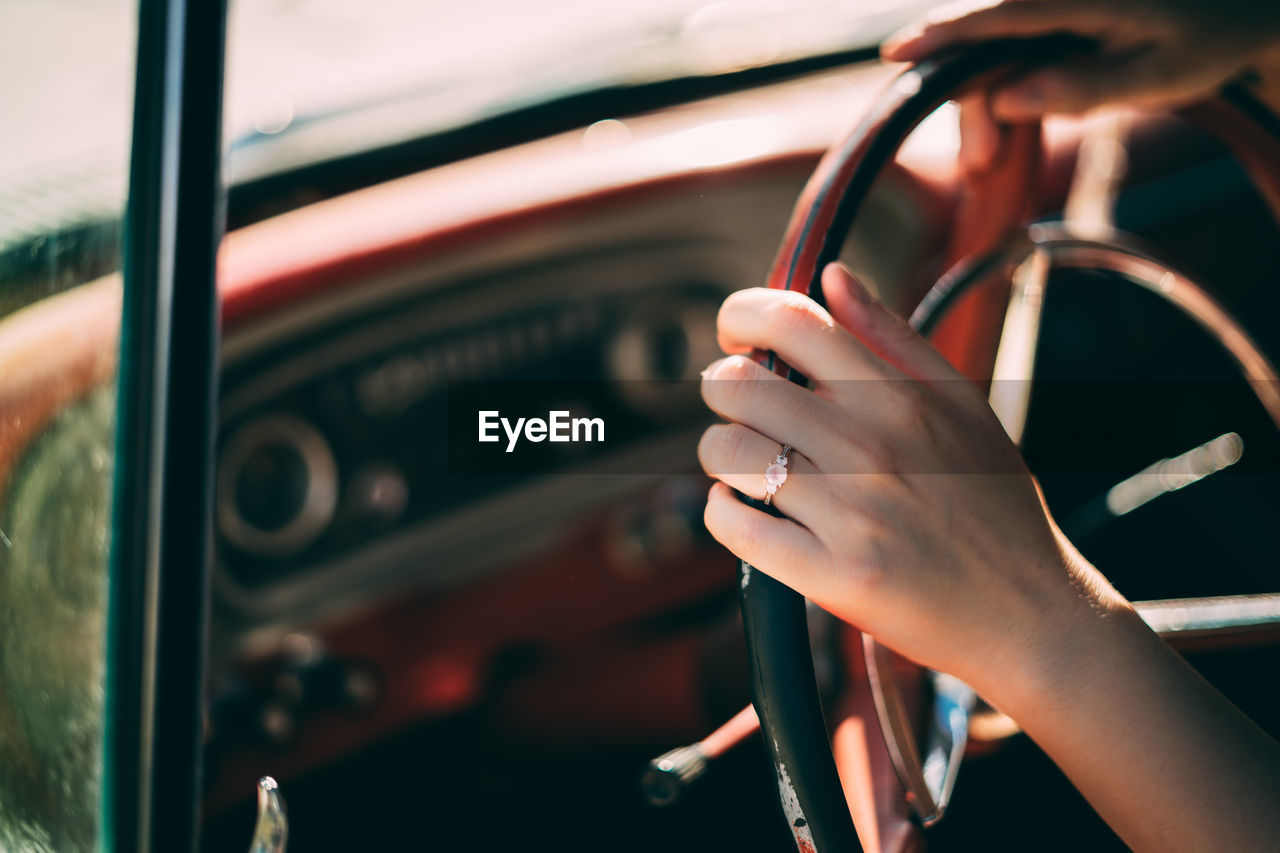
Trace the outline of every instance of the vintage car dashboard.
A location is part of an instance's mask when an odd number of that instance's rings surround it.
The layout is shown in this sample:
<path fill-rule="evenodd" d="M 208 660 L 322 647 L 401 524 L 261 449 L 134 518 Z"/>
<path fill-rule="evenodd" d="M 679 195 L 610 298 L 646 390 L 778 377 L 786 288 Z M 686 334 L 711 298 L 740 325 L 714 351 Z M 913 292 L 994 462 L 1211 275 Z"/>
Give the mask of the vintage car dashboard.
<path fill-rule="evenodd" d="M 225 328 L 217 463 L 208 808 L 212 816 L 243 800 L 245 780 L 269 770 L 284 780 L 314 770 L 407 728 L 483 706 L 506 733 L 532 742 L 690 737 L 745 702 L 733 608 L 732 562 L 701 526 L 706 481 L 696 464 L 696 438 L 711 417 L 699 401 L 698 371 L 717 355 L 714 316 L 726 293 L 762 283 L 797 195 L 821 153 L 883 86 L 891 69 L 865 65 L 591 126 L 318 202 L 229 233 L 219 261 Z M 475 444 L 449 440 L 450 400 L 490 385 L 519 396 L 532 412 L 560 408 L 602 416 L 610 428 L 604 443 L 552 445 L 508 471 L 469 456 Z M 850 250 L 870 282 L 890 288 L 932 262 L 950 195 L 943 185 L 897 170 L 887 175 Z M 945 119 L 918 157 L 952 162 L 956 135 Z"/>
<path fill-rule="evenodd" d="M 841 90 L 867 97 L 884 73 L 879 69 L 690 108 L 648 119 L 603 122 L 579 132 L 323 203 L 231 235 L 223 259 L 229 284 L 217 480 L 217 598 L 228 618 L 248 626 L 294 623 L 388 594 L 398 586 L 456 584 L 549 542 L 582 513 L 666 475 L 696 471 L 695 438 L 709 418 L 697 395 L 698 370 L 716 356 L 714 314 L 726 293 L 761 282 L 794 199 L 822 144 L 849 122 L 846 115 L 814 116 L 814 88 L 828 99 Z M 451 393 L 485 381 L 523 384 L 530 402 L 604 415 L 613 429 L 601 445 L 551 448 L 535 469 L 498 473 L 464 457 L 466 445 L 448 441 L 445 418 Z M 935 223 L 888 186 L 877 198 L 874 223 L 897 236 L 894 251 L 876 254 L 885 279 L 902 273 L 924 247 Z M 404 263 L 386 264 L 386 251 L 361 263 L 359 237 L 403 214 L 395 225 L 423 248 Z M 460 192 L 495 195 L 494 203 L 512 204 L 504 182 L 521 154 L 528 159 L 514 179 L 519 226 L 474 221 L 485 213 L 453 207 Z M 284 272 L 307 294 L 289 297 L 288 309 L 241 319 L 237 299 L 287 289 L 262 279 Z M 254 266 L 255 245 L 281 240 L 321 268 L 310 275 Z M 326 220 L 343 219 L 345 248 L 307 230 Z M 480 177 L 474 188 L 463 183 L 467 171 Z"/>
<path fill-rule="evenodd" d="M 381 310 L 308 331 L 308 341 L 281 358 L 277 349 L 228 362 L 223 402 L 224 434 L 218 478 L 219 592 L 254 615 L 347 595 L 354 588 L 377 593 L 384 582 L 415 575 L 429 584 L 455 582 L 482 564 L 492 564 L 610 497 L 628 479 L 607 472 L 670 475 L 689 468 L 690 431 L 704 420 L 692 378 L 713 357 L 715 312 L 724 293 L 744 278 L 739 256 L 712 236 L 682 240 L 674 233 L 666 240 L 506 271 L 486 277 L 433 284 L 410 280 L 399 298 Z M 465 455 L 474 443 L 451 439 L 447 414 L 466 383 L 519 383 L 534 410 L 600 415 L 611 428 L 602 443 L 545 446 L 552 453 L 540 470 L 472 471 Z"/>
<path fill-rule="evenodd" d="M 215 816 L 238 804 L 262 771 L 297 779 L 420 724 L 484 706 L 488 728 L 525 743 L 679 743 L 700 736 L 747 701 L 729 559 L 701 527 L 705 487 L 695 456 L 696 437 L 710 420 L 697 395 L 698 370 L 715 357 L 714 312 L 727 292 L 762 283 L 797 195 L 825 147 L 857 119 L 894 70 L 870 63 L 635 116 L 607 117 L 582 129 L 479 156 L 308 205 L 228 234 L 219 261 L 225 325 L 217 467 L 208 812 Z M 891 306 L 908 311 L 948 263 L 947 234 L 958 197 L 954 113 L 943 113 L 918 133 L 875 191 L 846 249 L 847 258 Z M 1141 191 L 1120 204 L 1171 215 L 1152 224 L 1198 270 L 1218 237 L 1268 245 L 1255 200 L 1243 201 L 1239 172 L 1221 169 L 1222 153 L 1194 138 L 1174 150 L 1147 143 Z M 519 396 L 532 412 L 561 408 L 603 417 L 612 429 L 599 444 L 547 446 L 532 460 L 503 471 L 459 440 L 452 409 L 493 387 Z M 1162 532 L 1167 516 L 1146 516 L 1156 562 L 1228 553 L 1248 566 L 1237 589 L 1199 589 L 1222 579 L 1193 567 L 1157 574 L 1124 543 L 1114 553 L 1137 572 L 1121 590 L 1147 596 L 1270 591 L 1272 570 L 1252 539 L 1208 536 L 1196 547 Z M 1044 345 L 1070 371 L 1094 342 L 1129 341 L 1139 355 L 1171 343 L 1163 320 L 1140 328 L 1066 302 Z M 1079 125 L 1063 120 L 1048 127 L 1045 177 L 1034 205 L 1051 213 L 1064 199 Z M 1082 503 L 1113 470 L 1135 471 L 1153 460 L 1137 441 L 1097 439 L 1124 450 L 1103 477 L 1045 479 L 1046 489 Z M 1219 278 L 1238 311 L 1251 311 L 1245 285 L 1263 260 L 1235 254 Z M 1271 479 L 1249 480 L 1257 499 L 1219 501 L 1226 516 L 1273 506 Z M 1079 399 L 1046 395 L 1040 404 L 1049 420 L 1080 405 Z M 1220 520 L 1189 502 L 1184 530 Z"/>

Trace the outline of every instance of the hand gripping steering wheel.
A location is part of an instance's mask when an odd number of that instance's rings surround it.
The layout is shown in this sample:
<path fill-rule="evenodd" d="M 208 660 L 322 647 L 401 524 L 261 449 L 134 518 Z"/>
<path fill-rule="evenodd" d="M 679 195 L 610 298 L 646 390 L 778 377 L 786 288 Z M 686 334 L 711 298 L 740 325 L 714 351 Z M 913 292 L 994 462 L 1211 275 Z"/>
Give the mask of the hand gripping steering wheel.
<path fill-rule="evenodd" d="M 994 79 L 1084 48 L 1075 38 L 1053 37 L 992 42 L 914 66 L 898 76 L 851 135 L 826 154 L 799 199 L 769 278 L 769 287 L 801 291 L 821 303 L 820 273 L 837 257 L 876 177 L 893 158 L 906 136 L 942 103 L 989 85 Z M 861 850 L 835 764 L 815 680 L 804 597 L 745 563 L 739 564 L 739 586 L 754 700 L 766 746 L 776 771 L 783 810 L 801 853 Z M 1240 370 L 1274 423 L 1280 428 L 1280 382 L 1274 369 L 1237 323 L 1200 288 L 1114 233 L 1086 237 L 1037 225 L 983 257 L 962 261 L 934 286 L 911 317 L 912 326 L 926 335 L 964 294 L 1003 276 L 1007 301 L 1005 324 L 1027 294 L 1017 278 L 1032 258 L 1050 266 L 1104 270 L 1163 296 L 1219 340 Z M 926 825 L 937 819 L 945 807 L 965 745 L 972 692 L 951 678 L 936 677 L 927 753 L 922 758 L 885 649 L 864 636 L 870 686 L 889 753 L 918 821 Z M 1280 121 L 1241 87 L 1231 86 L 1216 100 L 1185 111 L 1186 116 L 1220 138 L 1234 152 L 1275 214 L 1280 214 Z M 771 352 L 755 354 L 764 365 L 793 382 L 806 385 L 808 380 Z M 778 515 L 775 507 L 748 500 L 754 507 Z M 992 400 L 1007 429 L 1011 424 Z"/>

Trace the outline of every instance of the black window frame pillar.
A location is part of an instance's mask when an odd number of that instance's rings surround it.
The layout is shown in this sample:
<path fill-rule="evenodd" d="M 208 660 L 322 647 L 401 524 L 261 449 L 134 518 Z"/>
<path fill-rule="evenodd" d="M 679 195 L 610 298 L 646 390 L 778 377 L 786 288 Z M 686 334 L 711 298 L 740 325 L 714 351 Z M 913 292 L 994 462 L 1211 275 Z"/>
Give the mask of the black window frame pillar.
<path fill-rule="evenodd" d="M 123 267 L 124 278 L 111 551 L 102 848 L 120 853 L 195 850 L 201 789 L 210 566 L 212 557 L 212 474 L 217 406 L 219 315 L 215 273 L 217 251 L 225 221 L 221 127 L 227 0 L 139 0 L 136 79 L 128 204 L 126 208 Z"/>

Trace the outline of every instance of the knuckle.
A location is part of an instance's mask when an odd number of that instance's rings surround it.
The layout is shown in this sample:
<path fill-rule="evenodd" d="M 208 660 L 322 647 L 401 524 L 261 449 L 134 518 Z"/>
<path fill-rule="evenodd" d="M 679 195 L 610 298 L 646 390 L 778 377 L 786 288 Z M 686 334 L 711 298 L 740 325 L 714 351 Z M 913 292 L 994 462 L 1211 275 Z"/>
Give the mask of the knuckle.
<path fill-rule="evenodd" d="M 863 441 L 880 456 L 896 460 L 898 456 L 917 443 L 917 438 L 929 428 L 934 415 L 924 389 L 917 381 L 908 379 L 890 379 L 888 391 L 884 396 L 885 400 L 877 421 L 878 427 L 869 430 Z"/>
<path fill-rule="evenodd" d="M 863 549 L 847 573 L 848 582 L 855 588 L 851 591 L 861 597 L 875 595 L 885 584 L 890 571 L 887 555 L 889 549 L 882 533 L 872 532 L 865 536 Z"/>
<path fill-rule="evenodd" d="M 867 472 L 872 476 L 866 487 L 882 492 L 889 486 L 890 482 L 904 476 L 912 465 L 906 430 L 914 430 L 914 425 L 904 422 L 900 424 L 890 424 L 863 438 L 861 442 L 866 458 Z"/>
<path fill-rule="evenodd" d="M 737 424 L 730 424 L 725 427 L 722 436 L 724 447 L 724 460 L 733 472 L 742 472 L 744 460 L 752 437 L 751 432 L 748 428 Z"/>
<path fill-rule="evenodd" d="M 750 514 L 742 512 L 733 504 L 737 501 L 723 493 L 715 493 L 708 502 L 704 514 L 704 524 L 708 532 L 719 542 L 739 557 L 749 559 L 754 555 L 759 536 L 754 520 Z"/>
<path fill-rule="evenodd" d="M 755 286 L 743 288 L 735 291 L 728 295 L 722 304 L 721 313 L 727 313 L 750 304 L 762 295 L 770 292 L 768 288 Z"/>
<path fill-rule="evenodd" d="M 720 521 L 721 512 L 718 508 L 719 499 L 714 493 L 704 507 L 703 523 L 706 530 L 715 540 L 728 547 Z"/>
<path fill-rule="evenodd" d="M 818 313 L 822 310 L 809 298 L 795 292 L 787 292 L 776 299 L 767 311 L 767 319 L 771 327 L 784 336 L 791 337 L 826 330 L 830 323 Z"/>
<path fill-rule="evenodd" d="M 705 430 L 699 441 L 697 448 L 697 454 L 700 464 L 708 475 L 715 476 L 715 472 L 718 467 L 716 448 L 719 441 L 719 430 L 723 427 L 720 425 L 714 425 Z"/>
<path fill-rule="evenodd" d="M 710 475 L 718 477 L 722 475 L 740 472 L 742 460 L 745 455 L 745 448 L 750 439 L 750 432 L 747 428 L 737 424 L 717 424 L 708 428 L 704 433 L 698 445 L 698 457 L 705 471 Z"/>
<path fill-rule="evenodd" d="M 717 315 L 717 327 L 721 332 L 732 331 L 739 323 L 739 318 L 745 314 L 756 310 L 756 305 L 764 294 L 768 292 L 766 288 L 752 287 L 735 291 L 727 296 L 721 305 Z"/>
<path fill-rule="evenodd" d="M 894 583 L 908 566 L 903 565 L 903 542 L 902 519 L 895 516 L 894 509 L 875 499 L 858 514 L 856 525 L 856 546 L 851 549 L 848 572 L 851 582 L 857 585 L 859 593 L 882 593 L 885 587 Z M 886 488 L 896 489 L 901 486 L 892 478 L 884 478 L 883 483 Z"/>
<path fill-rule="evenodd" d="M 731 534 L 734 544 L 733 551 L 743 558 L 753 562 L 759 553 L 759 549 L 761 542 L 761 534 L 760 527 L 753 516 L 743 513 L 735 525 Z"/>
<path fill-rule="evenodd" d="M 741 383 L 756 377 L 756 365 L 749 359 L 743 356 L 732 356 L 723 360 L 715 373 L 715 379 L 735 383 Z"/>
<path fill-rule="evenodd" d="M 898 383 L 898 389 L 897 402 L 895 407 L 901 424 L 907 428 L 927 428 L 931 423 L 933 419 L 930 402 L 924 387 L 914 380 L 907 380 Z"/>
<path fill-rule="evenodd" d="M 872 434 L 865 434 L 859 437 L 858 441 L 864 457 L 862 465 L 864 478 L 860 485 L 863 490 L 875 487 L 879 479 L 896 471 L 898 452 L 892 441 L 888 439 L 880 432 Z"/>
<path fill-rule="evenodd" d="M 707 374 L 703 383 L 703 397 L 712 407 L 722 410 L 736 410 L 750 394 L 755 382 L 758 378 L 756 365 L 747 358 L 740 356 L 731 356 L 716 364 Z"/>

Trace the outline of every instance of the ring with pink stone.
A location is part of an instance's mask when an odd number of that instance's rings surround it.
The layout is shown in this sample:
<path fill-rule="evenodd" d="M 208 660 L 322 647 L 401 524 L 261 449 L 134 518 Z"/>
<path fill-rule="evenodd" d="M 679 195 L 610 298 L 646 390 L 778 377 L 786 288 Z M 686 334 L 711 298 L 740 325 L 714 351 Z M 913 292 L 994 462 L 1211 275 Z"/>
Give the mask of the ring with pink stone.
<path fill-rule="evenodd" d="M 788 445 L 784 445 L 773 462 L 767 467 L 764 476 L 765 490 L 764 505 L 770 505 L 773 497 L 781 486 L 786 482 L 788 475 L 789 454 L 792 448 Z"/>

